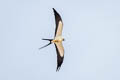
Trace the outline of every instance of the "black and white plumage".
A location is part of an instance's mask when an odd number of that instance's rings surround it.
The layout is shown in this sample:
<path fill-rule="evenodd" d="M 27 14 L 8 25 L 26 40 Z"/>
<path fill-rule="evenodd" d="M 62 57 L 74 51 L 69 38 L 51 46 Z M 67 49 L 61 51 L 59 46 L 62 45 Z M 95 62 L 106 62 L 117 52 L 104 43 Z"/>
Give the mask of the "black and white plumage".
<path fill-rule="evenodd" d="M 57 66 L 56 70 L 57 72 L 60 68 L 63 62 L 64 56 L 64 48 L 62 44 L 62 41 L 64 41 L 64 38 L 62 37 L 63 23 L 61 17 L 57 11 L 53 8 L 53 10 L 55 18 L 56 27 L 55 30 L 54 39 L 44 39 L 42 40 L 46 40 L 50 41 L 50 43 L 40 48 L 41 49 L 48 46 L 49 45 L 53 43 L 54 43 L 56 49 L 57 57 Z"/>

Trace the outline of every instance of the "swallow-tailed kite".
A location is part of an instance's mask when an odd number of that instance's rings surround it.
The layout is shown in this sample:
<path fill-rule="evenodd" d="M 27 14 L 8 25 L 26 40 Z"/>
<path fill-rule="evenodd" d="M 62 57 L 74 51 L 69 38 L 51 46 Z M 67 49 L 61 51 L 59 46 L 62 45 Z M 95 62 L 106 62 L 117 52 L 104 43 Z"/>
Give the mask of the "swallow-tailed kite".
<path fill-rule="evenodd" d="M 48 46 L 49 45 L 53 43 L 54 43 L 56 49 L 57 57 L 57 66 L 56 70 L 57 72 L 60 68 L 62 63 L 63 63 L 64 55 L 64 48 L 62 44 L 62 41 L 64 41 L 64 37 L 63 39 L 62 35 L 63 23 L 61 17 L 57 11 L 53 8 L 55 19 L 56 27 L 55 32 L 54 39 L 41 39 L 43 40 L 47 40 L 51 42 L 46 45 L 38 49 L 41 49 Z"/>

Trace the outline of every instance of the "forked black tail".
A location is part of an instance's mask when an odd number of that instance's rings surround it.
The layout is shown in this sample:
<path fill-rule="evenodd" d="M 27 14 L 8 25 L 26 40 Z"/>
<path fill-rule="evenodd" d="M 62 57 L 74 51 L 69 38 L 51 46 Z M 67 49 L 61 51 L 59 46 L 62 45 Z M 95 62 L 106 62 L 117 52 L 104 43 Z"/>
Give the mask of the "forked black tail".
<path fill-rule="evenodd" d="M 49 41 L 49 43 L 38 49 L 41 49 L 46 47 L 51 44 L 53 43 L 51 43 L 52 39 L 43 39 L 41 40 L 45 40 Z"/>

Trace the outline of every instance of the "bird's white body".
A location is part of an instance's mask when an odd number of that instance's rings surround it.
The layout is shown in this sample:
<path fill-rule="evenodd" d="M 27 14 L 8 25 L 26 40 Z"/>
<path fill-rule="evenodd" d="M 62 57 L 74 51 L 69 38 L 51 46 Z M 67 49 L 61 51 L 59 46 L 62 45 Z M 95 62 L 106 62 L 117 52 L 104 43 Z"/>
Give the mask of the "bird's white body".
<path fill-rule="evenodd" d="M 61 42 L 65 39 L 61 36 L 59 36 L 55 37 L 52 41 L 52 43 Z"/>
<path fill-rule="evenodd" d="M 58 49 L 59 49 L 60 55 L 61 56 L 63 57 L 64 55 L 64 49 L 62 43 L 62 41 L 65 39 L 61 36 L 58 36 L 54 38 L 51 42 L 56 44 Z"/>

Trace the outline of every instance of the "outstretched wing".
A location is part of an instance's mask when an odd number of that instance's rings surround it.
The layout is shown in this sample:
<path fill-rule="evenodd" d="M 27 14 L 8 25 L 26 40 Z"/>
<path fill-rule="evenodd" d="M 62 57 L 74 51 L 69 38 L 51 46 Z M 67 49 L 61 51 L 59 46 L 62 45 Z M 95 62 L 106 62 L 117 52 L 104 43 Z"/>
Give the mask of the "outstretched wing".
<path fill-rule="evenodd" d="M 58 71 L 60 69 L 62 62 L 63 64 L 64 54 L 64 48 L 62 44 L 62 42 L 59 42 L 55 43 L 55 44 L 57 55 L 57 67 L 56 71 Z"/>
<path fill-rule="evenodd" d="M 55 37 L 60 36 L 62 35 L 63 23 L 61 17 L 57 11 L 53 8 L 54 13 L 55 17 L 56 28 L 55 31 Z"/>

